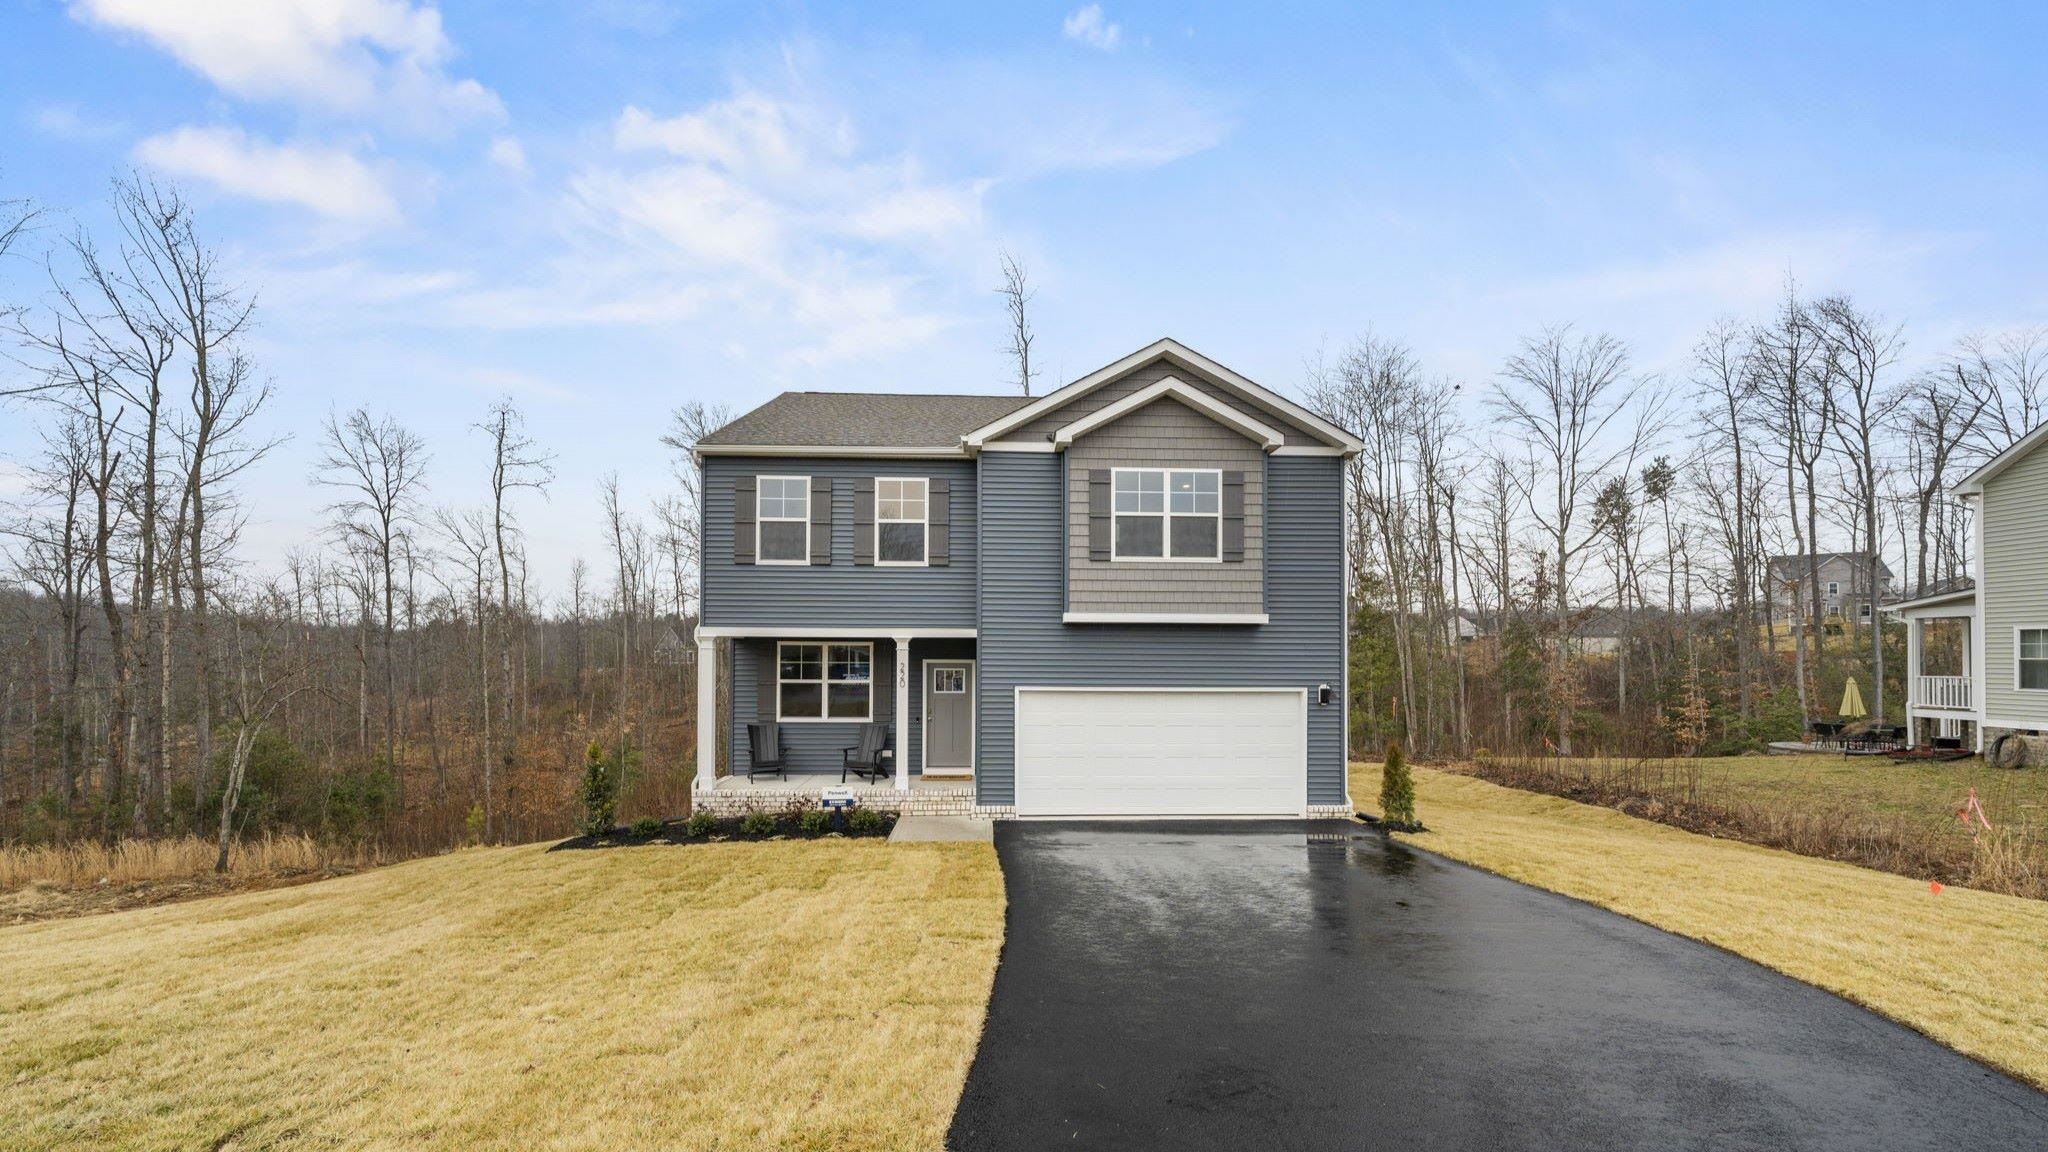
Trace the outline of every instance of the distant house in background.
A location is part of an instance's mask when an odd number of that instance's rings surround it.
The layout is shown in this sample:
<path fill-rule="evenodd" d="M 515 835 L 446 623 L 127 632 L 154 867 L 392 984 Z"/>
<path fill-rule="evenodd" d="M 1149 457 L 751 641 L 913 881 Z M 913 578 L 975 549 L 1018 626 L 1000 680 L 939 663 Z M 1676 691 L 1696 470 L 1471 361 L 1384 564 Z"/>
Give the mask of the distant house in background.
<path fill-rule="evenodd" d="M 1610 606 L 1584 605 L 1569 609 L 1569 631 L 1573 651 L 1581 655 L 1611 655 L 1620 651 L 1623 640 L 1631 627 L 1641 628 L 1663 619 L 1665 614 L 1660 608 L 1637 608 L 1629 616 Z M 1501 630 L 1498 613 L 1458 610 L 1446 628 L 1447 636 L 1454 631 L 1459 641 L 1499 637 Z M 1542 641 L 1554 633 L 1551 611 L 1530 611 L 1522 614 Z"/>
<path fill-rule="evenodd" d="M 1827 552 L 1810 558 L 1806 554 L 1772 557 L 1768 565 L 1772 621 L 1802 619 L 1811 601 L 1813 583 L 1818 582 L 1823 616 L 1829 620 L 1851 619 L 1864 624 L 1870 622 L 1874 603 L 1881 604 L 1893 592 L 1894 573 L 1879 559 L 1877 596 L 1873 597 L 1868 586 L 1870 553 Z"/>

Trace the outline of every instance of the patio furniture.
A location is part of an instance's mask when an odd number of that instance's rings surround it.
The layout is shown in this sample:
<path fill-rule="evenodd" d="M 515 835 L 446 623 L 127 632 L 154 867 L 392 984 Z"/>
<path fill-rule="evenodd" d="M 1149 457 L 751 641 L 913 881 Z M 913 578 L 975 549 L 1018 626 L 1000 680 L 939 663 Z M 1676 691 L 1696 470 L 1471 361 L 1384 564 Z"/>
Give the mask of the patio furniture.
<path fill-rule="evenodd" d="M 749 751 L 748 780 L 752 781 L 757 774 L 772 774 L 786 778 L 785 763 L 785 746 L 778 724 L 773 722 L 757 722 L 747 724 Z"/>
<path fill-rule="evenodd" d="M 1837 742 L 1846 726 L 1840 722 L 1808 721 L 1808 727 L 1813 743 L 1824 746 Z"/>
<path fill-rule="evenodd" d="M 858 730 L 858 744 L 843 749 L 842 784 L 849 772 L 873 782 L 879 782 L 885 772 L 885 751 L 888 740 L 888 726 L 881 723 L 863 723 Z"/>

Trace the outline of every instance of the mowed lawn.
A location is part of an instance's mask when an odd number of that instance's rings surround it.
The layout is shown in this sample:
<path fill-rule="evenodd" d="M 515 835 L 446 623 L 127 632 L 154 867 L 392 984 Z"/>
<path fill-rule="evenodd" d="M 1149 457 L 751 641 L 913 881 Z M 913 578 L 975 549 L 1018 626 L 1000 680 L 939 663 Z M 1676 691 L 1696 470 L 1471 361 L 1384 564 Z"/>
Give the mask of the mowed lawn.
<path fill-rule="evenodd" d="M 289 1149 L 939 1148 L 977 1042 L 1002 937 L 1003 886 L 992 847 L 823 840 L 546 852 L 542 846 L 470 850 L 307 886 L 0 930 L 0 1148 Z"/>
<path fill-rule="evenodd" d="M 1430 831 L 1400 839 L 1425 849 L 1718 946 L 1859 1003 L 2047 1090 L 2048 1086 L 2048 902 L 1952 887 L 1935 894 L 1924 881 L 1691 833 L 1606 809 L 1498 786 L 1472 777 L 1416 768 L 1417 814 Z M 1364 810 L 1378 813 L 1379 766 L 1360 764 L 1352 766 L 1352 795 Z"/>

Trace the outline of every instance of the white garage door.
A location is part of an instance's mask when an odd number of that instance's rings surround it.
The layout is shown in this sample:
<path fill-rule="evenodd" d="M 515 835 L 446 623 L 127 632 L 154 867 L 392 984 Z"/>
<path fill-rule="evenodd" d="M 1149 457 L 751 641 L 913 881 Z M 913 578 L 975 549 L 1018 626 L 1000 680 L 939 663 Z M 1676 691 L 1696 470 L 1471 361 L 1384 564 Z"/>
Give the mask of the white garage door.
<path fill-rule="evenodd" d="M 1224 689 L 1168 690 L 1020 688 L 1016 699 L 1016 805 L 1020 816 L 1304 814 L 1306 807 L 1306 695 L 1297 689 Z"/>

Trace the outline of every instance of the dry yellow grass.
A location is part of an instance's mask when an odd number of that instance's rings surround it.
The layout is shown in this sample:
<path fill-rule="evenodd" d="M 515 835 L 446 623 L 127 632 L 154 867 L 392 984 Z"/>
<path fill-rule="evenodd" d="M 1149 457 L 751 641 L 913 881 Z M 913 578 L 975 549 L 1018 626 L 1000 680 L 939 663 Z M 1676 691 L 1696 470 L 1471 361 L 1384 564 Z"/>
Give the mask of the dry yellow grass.
<path fill-rule="evenodd" d="M 2048 1090 L 2048 902 L 1957 888 L 1933 894 L 1923 881 L 1692 833 L 1554 797 L 1507 789 L 1474 778 L 1416 768 L 1417 810 L 1428 831 L 1401 840 L 1514 879 L 1593 903 L 1671 932 L 1713 944 L 1854 1001 Z M 1352 795 L 1377 802 L 1378 767 L 1353 765 Z"/>
<path fill-rule="evenodd" d="M 121 840 L 111 846 L 94 840 L 53 845 L 0 845 L 0 893 L 33 884 L 72 888 L 103 883 L 122 884 L 179 879 L 212 874 L 218 849 L 215 841 L 191 836 Z M 230 855 L 231 876 L 275 876 L 342 868 L 372 867 L 382 861 L 375 847 L 329 844 L 302 834 L 263 836 L 236 843 Z"/>
<path fill-rule="evenodd" d="M 1002 935 L 1002 879 L 991 847 L 823 841 L 744 843 L 547 853 L 538 846 L 469 850 L 316 884 L 0 931 L 0 1148 L 821 1149 L 940 1147 L 979 1034 Z"/>

